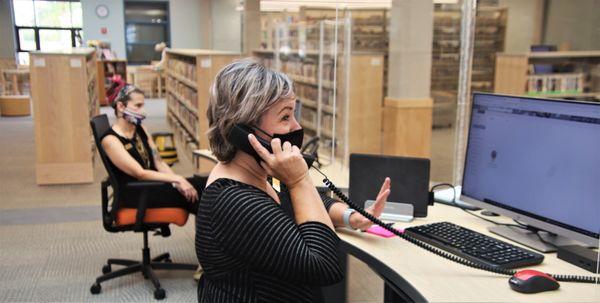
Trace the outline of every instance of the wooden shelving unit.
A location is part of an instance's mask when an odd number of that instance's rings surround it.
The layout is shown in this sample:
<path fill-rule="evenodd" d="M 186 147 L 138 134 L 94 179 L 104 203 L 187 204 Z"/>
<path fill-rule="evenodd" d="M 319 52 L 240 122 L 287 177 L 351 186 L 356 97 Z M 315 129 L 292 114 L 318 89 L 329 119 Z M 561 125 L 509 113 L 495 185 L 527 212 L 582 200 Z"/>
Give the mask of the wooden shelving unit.
<path fill-rule="evenodd" d="M 299 12 L 284 11 L 282 12 L 271 11 L 267 12 L 260 12 L 261 32 L 261 44 L 260 49 L 272 49 L 276 47 L 276 38 L 277 28 L 282 22 L 286 22 L 297 23 L 299 20 Z"/>
<path fill-rule="evenodd" d="M 106 90 L 112 83 L 110 79 L 113 75 L 117 74 L 121 76 L 124 82 L 127 78 L 127 61 L 123 59 L 117 59 L 109 60 L 103 59 L 105 60 L 97 60 L 98 89 L 100 105 L 103 106 L 109 105 L 106 99 Z"/>
<path fill-rule="evenodd" d="M 174 129 L 175 137 L 185 149 L 184 153 L 192 159 L 192 151 L 199 149 L 210 149 L 206 133 L 208 126 L 206 115 L 209 99 L 209 89 L 215 76 L 220 69 L 235 60 L 240 58 L 240 54 L 227 52 L 193 49 L 169 49 L 167 53 L 167 57 L 165 73 L 165 78 L 167 109 L 167 120 Z M 201 173 L 205 173 L 212 164 L 207 161 L 205 165 L 200 162 Z"/>
<path fill-rule="evenodd" d="M 347 17 L 351 20 L 350 24 L 351 28 L 351 46 L 352 52 L 375 52 L 384 54 L 384 71 L 382 89 L 384 97 L 387 93 L 387 78 L 388 73 L 387 66 L 389 43 L 390 14 L 388 9 L 378 8 L 356 8 L 338 10 L 337 15 L 338 20 L 342 20 Z M 299 18 L 308 24 L 313 24 L 320 21 L 336 19 L 336 10 L 319 7 L 300 7 Z M 307 39 L 314 39 L 318 36 L 316 32 L 311 35 L 307 35 Z"/>
<path fill-rule="evenodd" d="M 459 67 L 461 21 L 462 15 L 461 10 L 436 8 L 434 12 L 434 30 L 432 54 L 432 91 L 456 91 L 458 83 Z M 508 9 L 502 8 L 479 8 L 476 19 L 472 75 L 472 89 L 479 91 L 493 91 L 494 77 L 494 66 L 495 54 L 504 50 Z"/>
<path fill-rule="evenodd" d="M 432 54 L 431 95 L 434 100 L 434 126 L 447 126 L 453 123 L 456 104 L 456 93 L 458 85 L 459 67 L 461 12 L 456 6 L 436 5 L 434 11 L 434 28 Z M 477 13 L 474 55 L 472 75 L 472 91 L 493 91 L 495 53 L 504 51 L 507 15 L 507 8 L 479 8 Z M 390 14 L 388 9 L 342 9 L 337 11 L 337 20 L 342 20 L 348 16 L 351 21 L 351 51 L 382 52 L 384 57 L 384 76 L 382 86 L 382 94 L 387 96 L 387 64 L 389 38 Z M 301 7 L 297 17 L 287 25 L 291 32 L 288 36 L 293 37 L 303 37 L 295 29 L 301 24 L 307 28 L 312 24 L 324 20 L 336 20 L 336 10 L 319 7 Z M 308 30 L 305 36 L 307 48 L 317 43 L 318 31 Z M 269 37 L 268 45 L 274 47 L 274 33 L 269 34 L 265 32 L 262 37 Z M 263 20 L 274 17 L 264 13 Z M 271 26 L 266 29 L 276 30 L 277 26 Z M 292 45 L 292 49 L 297 48 Z"/>
<path fill-rule="evenodd" d="M 389 11 L 386 9 L 376 9 L 363 8 L 359 9 L 346 9 L 338 10 L 337 16 L 340 20 L 348 16 L 352 19 L 351 26 L 351 30 L 352 34 L 351 45 L 353 51 L 384 52 L 388 52 L 389 38 Z M 300 20 L 304 20 L 308 25 L 313 24 L 323 20 L 335 20 L 336 16 L 336 10 L 319 7 L 300 7 Z M 312 33 L 316 38 L 311 39 L 318 41 L 318 33 Z M 307 40 L 311 40 L 310 33 L 307 34 Z"/>
<path fill-rule="evenodd" d="M 93 182 L 93 165 L 95 149 L 89 124 L 90 118 L 99 113 L 96 57 L 95 50 L 90 48 L 76 48 L 68 50 L 51 52 L 30 52 L 31 91 L 34 111 L 36 154 L 36 178 L 37 184 L 62 184 L 85 183 Z"/>
<path fill-rule="evenodd" d="M 495 92 L 499 93 L 542 97 L 572 99 L 580 99 L 594 101 L 600 101 L 600 51 L 566 51 L 564 52 L 538 52 L 514 54 L 504 53 L 499 53 L 496 58 L 495 79 Z M 536 75 L 536 66 L 544 66 L 551 71 Z M 574 78 L 578 79 L 579 83 L 574 86 L 566 86 L 564 82 Z M 542 83 L 531 83 L 533 81 Z M 533 90 L 533 86 L 538 88 Z"/>
<path fill-rule="evenodd" d="M 460 10 L 454 7 L 447 9 L 441 6 L 434 9 L 434 27 L 432 51 L 431 94 L 434 102 L 433 117 L 433 126 L 444 127 L 453 125 L 455 118 L 456 99 L 459 75 L 460 43 L 461 24 L 462 14 Z M 494 82 L 494 69 L 495 53 L 504 51 L 508 10 L 504 8 L 479 8 L 476 16 L 475 35 L 471 84 L 471 91 L 493 92 Z"/>

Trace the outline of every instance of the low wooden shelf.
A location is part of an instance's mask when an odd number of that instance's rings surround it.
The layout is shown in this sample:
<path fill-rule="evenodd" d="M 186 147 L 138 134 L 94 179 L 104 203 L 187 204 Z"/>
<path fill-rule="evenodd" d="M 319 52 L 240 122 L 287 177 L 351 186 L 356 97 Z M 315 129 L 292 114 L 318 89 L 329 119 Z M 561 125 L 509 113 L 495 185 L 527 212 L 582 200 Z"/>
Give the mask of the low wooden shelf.
<path fill-rule="evenodd" d="M 0 78 L 3 82 L 4 95 L 28 95 L 24 88 L 25 87 L 24 83 L 29 81 L 29 69 L 25 68 L 11 68 L 9 69 L 4 69 L 0 70 L 2 74 Z M 8 90 L 9 83 L 11 88 L 12 89 Z"/>
<path fill-rule="evenodd" d="M 89 122 L 91 117 L 99 113 L 99 106 L 97 88 L 97 71 L 95 50 L 88 48 L 75 48 L 62 51 L 50 52 L 30 52 L 31 88 L 34 114 L 36 153 L 36 178 L 37 184 L 62 184 L 89 183 L 93 182 L 93 164 L 95 151 Z"/>
<path fill-rule="evenodd" d="M 31 115 L 30 102 L 30 97 L 27 95 L 6 95 L 4 96 L 0 96 L 0 112 L 1 116 L 27 116 Z"/>
<path fill-rule="evenodd" d="M 600 51 L 560 51 L 558 52 L 505 53 L 499 53 L 496 57 L 495 79 L 494 92 L 515 95 L 528 95 L 534 97 L 557 98 L 595 98 L 599 101 L 600 91 L 600 77 L 594 71 L 600 67 Z M 547 93 L 541 92 L 528 92 L 528 81 L 529 77 L 547 75 L 545 74 L 534 74 L 535 69 L 535 65 L 559 66 L 564 65 L 569 65 L 583 74 L 588 83 L 582 91 L 578 92 L 551 92 Z M 554 73 L 549 75 L 564 75 L 568 73 Z"/>

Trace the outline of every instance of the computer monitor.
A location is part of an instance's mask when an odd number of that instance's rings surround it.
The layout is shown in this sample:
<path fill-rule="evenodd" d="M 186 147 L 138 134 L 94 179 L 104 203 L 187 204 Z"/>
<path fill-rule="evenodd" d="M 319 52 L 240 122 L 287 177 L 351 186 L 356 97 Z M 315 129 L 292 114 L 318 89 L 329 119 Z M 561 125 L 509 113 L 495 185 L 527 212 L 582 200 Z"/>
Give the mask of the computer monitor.
<path fill-rule="evenodd" d="M 600 230 L 600 103 L 593 103 L 499 95 L 483 93 L 474 93 L 462 185 L 461 200 L 509 217 L 533 227 L 553 233 L 542 242 L 535 233 L 525 232 L 521 229 L 502 226 L 491 227 L 491 231 L 538 250 L 546 252 L 553 250 L 552 245 L 546 245 L 546 241 L 561 245 L 574 240 L 590 246 L 598 247 Z"/>

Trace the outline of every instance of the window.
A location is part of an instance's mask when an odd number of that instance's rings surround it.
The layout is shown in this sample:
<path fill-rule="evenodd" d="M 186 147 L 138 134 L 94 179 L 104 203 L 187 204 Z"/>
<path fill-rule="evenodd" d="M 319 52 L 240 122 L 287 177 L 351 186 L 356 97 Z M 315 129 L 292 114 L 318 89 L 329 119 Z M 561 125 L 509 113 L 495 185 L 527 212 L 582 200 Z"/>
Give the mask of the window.
<path fill-rule="evenodd" d="M 29 58 L 29 51 L 41 50 L 48 51 L 64 48 L 69 45 L 73 47 L 81 46 L 82 42 L 82 10 L 80 1 L 70 0 L 55 1 L 37 0 L 12 0 L 14 12 L 17 56 L 20 64 L 28 64 Z"/>

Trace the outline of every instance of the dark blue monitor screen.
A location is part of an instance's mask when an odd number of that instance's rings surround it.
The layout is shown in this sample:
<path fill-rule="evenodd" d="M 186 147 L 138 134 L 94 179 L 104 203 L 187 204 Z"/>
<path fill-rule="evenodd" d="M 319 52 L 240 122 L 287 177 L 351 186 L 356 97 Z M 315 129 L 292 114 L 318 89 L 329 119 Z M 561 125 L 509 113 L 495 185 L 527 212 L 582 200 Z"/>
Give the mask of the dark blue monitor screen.
<path fill-rule="evenodd" d="M 600 104 L 517 97 L 474 93 L 469 136 L 466 154 L 462 193 L 466 196 L 596 238 L 600 231 Z"/>

